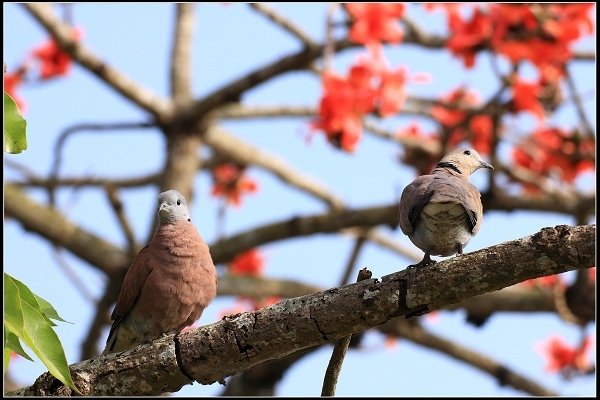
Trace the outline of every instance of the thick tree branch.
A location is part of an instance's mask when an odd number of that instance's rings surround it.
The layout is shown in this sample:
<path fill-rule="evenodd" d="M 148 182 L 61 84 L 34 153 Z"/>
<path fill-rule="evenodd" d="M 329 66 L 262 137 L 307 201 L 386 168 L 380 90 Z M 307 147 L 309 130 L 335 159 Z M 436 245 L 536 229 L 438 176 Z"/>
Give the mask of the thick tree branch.
<path fill-rule="evenodd" d="M 244 92 L 274 77 L 290 71 L 305 69 L 313 61 L 317 58 L 322 55 L 324 45 L 320 45 L 315 47 L 306 47 L 297 52 L 281 58 L 269 64 L 260 67 L 248 74 L 215 90 L 201 99 L 197 100 L 190 106 L 186 109 L 181 111 L 180 117 L 186 120 L 194 122 L 203 118 L 205 114 L 226 104 L 238 102 Z M 336 43 L 336 51 L 357 45 L 345 40 L 341 40 Z"/>
<path fill-rule="evenodd" d="M 167 101 L 159 97 L 124 75 L 119 71 L 100 59 L 82 44 L 75 40 L 72 35 L 72 30 L 70 26 L 62 22 L 55 15 L 50 4 L 36 3 L 24 3 L 23 7 L 51 34 L 63 51 L 69 54 L 74 60 L 97 76 L 106 84 L 151 114 L 158 120 L 163 120 L 171 114 L 171 107 Z"/>
<path fill-rule="evenodd" d="M 171 95 L 173 100 L 176 105 L 182 105 L 192 99 L 192 81 L 191 77 L 192 61 L 192 39 L 195 20 L 194 15 L 194 4 L 190 3 L 177 3 L 176 8 L 175 33 L 171 57 L 170 73 L 171 85 Z"/>
<path fill-rule="evenodd" d="M 69 221 L 60 213 L 48 207 L 43 206 L 30 199 L 19 189 L 11 185 L 5 185 L 4 207 L 6 215 L 19 221 L 25 229 L 40 234 L 51 242 L 68 250 L 93 266 L 100 269 L 110 276 L 128 267 L 131 260 L 128 255 L 116 246 L 99 237 L 88 232 Z"/>
<path fill-rule="evenodd" d="M 333 211 L 328 213 L 302 217 L 298 216 L 283 221 L 256 227 L 244 232 L 226 238 L 211 245 L 211 253 L 215 263 L 229 262 L 236 253 L 231 251 L 236 248 L 236 252 L 244 251 L 262 244 L 284 239 L 318 233 L 333 233 L 345 228 L 354 227 L 370 227 L 381 224 L 386 224 L 392 227 L 397 225 L 397 205 L 366 208 L 358 210 Z"/>
<path fill-rule="evenodd" d="M 180 368 L 204 385 L 216 382 L 268 360 L 277 359 L 300 350 L 331 342 L 381 324 L 395 317 L 419 315 L 487 292 L 491 292 L 533 278 L 579 269 L 589 268 L 595 261 L 595 225 L 571 227 L 562 225 L 554 228 L 545 228 L 531 236 L 504 243 L 418 269 L 406 270 L 382 277 L 283 301 L 251 313 L 243 313 L 177 336 L 168 336 L 122 353 L 113 354 L 71 365 L 72 375 L 77 386 L 85 395 L 149 395 L 178 390 L 189 382 Z M 44 374 L 30 387 L 6 394 L 8 395 L 68 394 L 69 390 L 48 374 Z"/>
<path fill-rule="evenodd" d="M 299 216 L 286 220 L 253 228 L 245 232 L 239 233 L 211 244 L 211 254 L 215 263 L 224 263 L 230 261 L 235 254 L 263 244 L 279 240 L 318 233 L 332 233 L 349 227 L 372 227 L 378 225 L 386 225 L 394 228 L 397 224 L 397 204 L 352 210 L 336 211 L 304 217 Z M 37 233 L 64 247 L 92 265 L 108 273 L 127 267 L 127 255 L 117 247 L 75 226 L 59 213 L 37 203 L 29 198 L 19 189 L 11 185 L 5 185 L 5 214 L 19 221 L 27 229 Z M 494 196 L 483 194 L 484 210 L 497 210 L 512 211 L 519 209 L 566 213 L 572 215 L 588 210 L 594 212 L 595 196 L 591 194 L 586 196 L 518 197 L 497 193 Z M 97 246 L 87 249 L 88 236 L 97 242 Z M 104 255 L 110 254 L 111 258 Z"/>
<path fill-rule="evenodd" d="M 398 204 L 350 210 L 334 211 L 328 213 L 302 217 L 298 216 L 283 221 L 256 227 L 217 242 L 211 245 L 211 253 L 215 262 L 228 262 L 238 252 L 247 250 L 254 247 L 275 241 L 318 233 L 330 233 L 351 227 L 371 227 L 377 225 L 387 225 L 394 229 L 398 222 L 397 216 Z M 511 196 L 497 191 L 493 195 L 485 193 L 482 196 L 484 211 L 494 210 L 511 211 L 521 209 L 563 213 L 571 215 L 578 215 L 582 213 L 593 213 L 595 208 L 595 194 L 577 196 L 573 193 L 554 193 L 548 196 L 528 197 Z"/>

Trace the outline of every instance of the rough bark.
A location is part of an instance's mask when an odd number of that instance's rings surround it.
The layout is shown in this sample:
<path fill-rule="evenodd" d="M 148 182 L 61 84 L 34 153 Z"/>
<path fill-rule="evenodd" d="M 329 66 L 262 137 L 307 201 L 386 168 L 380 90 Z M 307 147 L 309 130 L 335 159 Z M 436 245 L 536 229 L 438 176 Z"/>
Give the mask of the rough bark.
<path fill-rule="evenodd" d="M 381 324 L 395 317 L 418 315 L 529 279 L 593 266 L 595 258 L 595 225 L 570 227 L 561 225 L 553 228 L 545 228 L 531 236 L 504 243 L 418 269 L 403 270 L 386 276 L 286 300 L 257 311 L 226 317 L 221 321 L 175 337 L 171 335 L 122 353 L 112 354 L 74 364 L 71 368 L 75 383 L 85 395 L 150 395 L 176 391 L 190 381 L 188 376 L 201 383 L 223 382 L 225 377 L 237 374 L 259 363 L 280 358 L 298 351 L 331 342 Z M 11 392 L 6 395 L 70 395 L 70 391 L 48 374 L 44 374 L 31 386 Z"/>

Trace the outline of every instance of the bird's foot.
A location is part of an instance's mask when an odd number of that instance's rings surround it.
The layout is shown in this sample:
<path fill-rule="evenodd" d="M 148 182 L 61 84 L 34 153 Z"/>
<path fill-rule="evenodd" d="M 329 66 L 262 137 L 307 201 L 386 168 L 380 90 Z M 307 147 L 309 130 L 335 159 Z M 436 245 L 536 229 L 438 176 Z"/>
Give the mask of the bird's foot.
<path fill-rule="evenodd" d="M 433 264 L 434 264 L 438 261 L 433 260 L 428 257 L 426 257 L 418 263 L 407 266 L 406 270 L 414 269 L 428 265 Z"/>

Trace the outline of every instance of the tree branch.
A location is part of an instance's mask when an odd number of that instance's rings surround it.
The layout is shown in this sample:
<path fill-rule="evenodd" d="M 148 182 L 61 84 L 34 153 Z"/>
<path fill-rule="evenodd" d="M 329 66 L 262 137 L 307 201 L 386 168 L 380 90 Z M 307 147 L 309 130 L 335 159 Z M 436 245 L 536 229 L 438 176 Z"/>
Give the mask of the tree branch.
<path fill-rule="evenodd" d="M 189 381 L 186 374 L 203 384 L 216 382 L 268 360 L 277 359 L 300 350 L 331 342 L 381 324 L 397 316 L 415 316 L 529 279 L 590 267 L 595 261 L 595 225 L 571 227 L 562 225 L 554 228 L 545 228 L 534 235 L 501 244 L 414 270 L 397 272 L 386 276 L 283 301 L 258 311 L 227 317 L 221 321 L 174 337 L 170 335 L 127 351 L 80 362 L 71 366 L 74 382 L 84 395 L 149 395 L 178 390 Z M 60 382 L 46 373 L 36 380 L 33 386 L 7 393 L 7 395 L 21 395 L 71 393 Z"/>
<path fill-rule="evenodd" d="M 305 45 L 303 46 L 312 47 L 316 46 L 315 41 L 307 34 L 301 29 L 297 26 L 294 23 L 263 3 L 248 3 L 248 5 L 256 11 L 268 18 L 268 19 L 290 33 L 301 41 Z"/>
<path fill-rule="evenodd" d="M 327 367 L 322 388 L 321 396 L 334 396 L 340 371 L 352 337 L 351 335 L 339 339 L 334 346 L 330 360 Z M 357 282 L 363 281 L 371 278 L 372 274 L 367 268 L 364 268 L 358 272 Z M 355 250 L 359 250 L 362 242 L 359 237 Z M 357 251 L 353 253 L 353 259 Z"/>
<path fill-rule="evenodd" d="M 210 245 L 211 254 L 215 263 L 224 263 L 230 261 L 234 255 L 254 247 L 278 240 L 318 233 L 332 233 L 349 227 L 372 227 L 378 225 L 387 225 L 393 228 L 397 225 L 397 203 L 388 205 L 351 210 L 337 211 L 301 217 L 299 216 L 286 220 L 253 228 L 218 241 Z M 129 265 L 129 257 L 116 246 L 74 225 L 57 212 L 30 199 L 17 187 L 6 184 L 5 189 L 5 215 L 15 218 L 27 229 L 39 234 L 64 247 L 92 265 L 110 274 Z M 524 209 L 553 212 L 560 212 L 573 215 L 588 211 L 593 212 L 595 205 L 595 196 L 592 194 L 584 196 L 557 195 L 545 197 L 519 197 L 498 193 L 492 195 L 483 193 L 484 211 L 496 210 L 513 211 L 517 209 Z"/>
<path fill-rule="evenodd" d="M 585 112 L 582 101 L 577 90 L 574 80 L 567 66 L 565 66 L 565 79 L 571 93 L 571 97 L 575 106 L 577 113 L 579 117 L 580 123 L 584 131 L 584 136 L 590 138 L 594 138 L 594 130 Z"/>
<path fill-rule="evenodd" d="M 170 115 L 171 109 L 169 102 L 157 96 L 124 75 L 119 71 L 100 59 L 82 44 L 75 40 L 72 36 L 72 30 L 70 26 L 60 21 L 53 12 L 51 5 L 40 3 L 24 3 L 23 7 L 49 32 L 63 51 L 70 55 L 72 59 L 97 76 L 104 82 L 122 95 L 153 115 L 158 120 L 162 120 Z"/>
<path fill-rule="evenodd" d="M 274 174 L 283 181 L 297 188 L 313 195 L 323 201 L 331 207 L 335 209 L 340 209 L 344 208 L 344 204 L 343 200 L 331 194 L 327 187 L 309 177 L 304 175 L 288 166 L 283 160 L 276 156 L 254 147 L 219 128 L 211 128 L 203 137 L 204 142 L 211 147 L 217 152 L 227 156 L 245 165 L 255 165 L 261 167 Z"/>
<path fill-rule="evenodd" d="M 298 52 L 283 57 L 269 64 L 260 67 L 248 74 L 215 90 L 204 97 L 196 101 L 180 113 L 180 117 L 193 122 L 198 121 L 207 113 L 215 109 L 228 103 L 238 102 L 242 94 L 252 88 L 274 77 L 284 73 L 305 68 L 313 61 L 317 58 L 322 55 L 324 45 L 320 45 L 316 47 L 306 47 Z M 346 40 L 341 40 L 336 42 L 336 50 L 339 50 L 357 45 Z"/>
<path fill-rule="evenodd" d="M 537 383 L 516 373 L 508 367 L 499 363 L 484 355 L 427 331 L 416 322 L 409 321 L 399 318 L 387 322 L 381 326 L 381 330 L 386 333 L 400 336 L 426 348 L 435 350 L 439 352 L 480 370 L 490 375 L 496 379 L 501 386 L 509 385 L 518 390 L 537 396 L 558 396 L 558 393 L 543 387 Z"/>
<path fill-rule="evenodd" d="M 69 221 L 60 213 L 48 207 L 40 205 L 26 196 L 21 190 L 11 185 L 5 185 L 4 207 L 6 215 L 17 219 L 23 226 L 27 230 L 40 234 L 55 244 L 63 247 L 93 266 L 100 269 L 110 276 L 128 267 L 131 260 L 128 255 L 117 246 L 108 242 L 101 238 L 88 232 Z"/>
<path fill-rule="evenodd" d="M 191 74 L 192 62 L 192 38 L 195 20 L 194 15 L 194 4 L 190 3 L 177 3 L 176 8 L 175 33 L 171 57 L 170 73 L 171 83 L 171 95 L 175 104 L 180 105 L 184 104 L 192 99 L 192 94 L 191 90 L 192 86 Z"/>

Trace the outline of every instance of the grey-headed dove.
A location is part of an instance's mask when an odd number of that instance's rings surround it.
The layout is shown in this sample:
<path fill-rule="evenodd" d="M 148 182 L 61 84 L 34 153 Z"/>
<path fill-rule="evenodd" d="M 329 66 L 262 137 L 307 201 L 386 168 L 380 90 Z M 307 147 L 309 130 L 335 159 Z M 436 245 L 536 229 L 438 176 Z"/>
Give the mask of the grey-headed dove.
<path fill-rule="evenodd" d="M 402 230 L 418 248 L 424 251 L 424 257 L 419 263 L 411 266 L 420 266 L 435 262 L 429 257 L 433 255 L 440 256 L 462 255 L 463 249 L 480 228 L 482 223 L 483 209 L 479 190 L 468 181 L 469 176 L 479 168 L 493 169 L 492 165 L 484 162 L 474 149 L 455 149 L 442 158 L 430 174 L 419 176 L 403 190 L 400 201 L 399 214 L 399 223 Z"/>
<path fill-rule="evenodd" d="M 165 333 L 178 333 L 185 327 L 195 322 L 215 296 L 217 284 L 216 271 L 208 247 L 190 221 L 189 211 L 184 197 L 174 189 L 158 194 L 158 213 L 159 225 L 151 242 L 140 251 L 127 272 L 111 318 L 113 322 L 103 354 L 119 352 L 159 337 Z"/>

